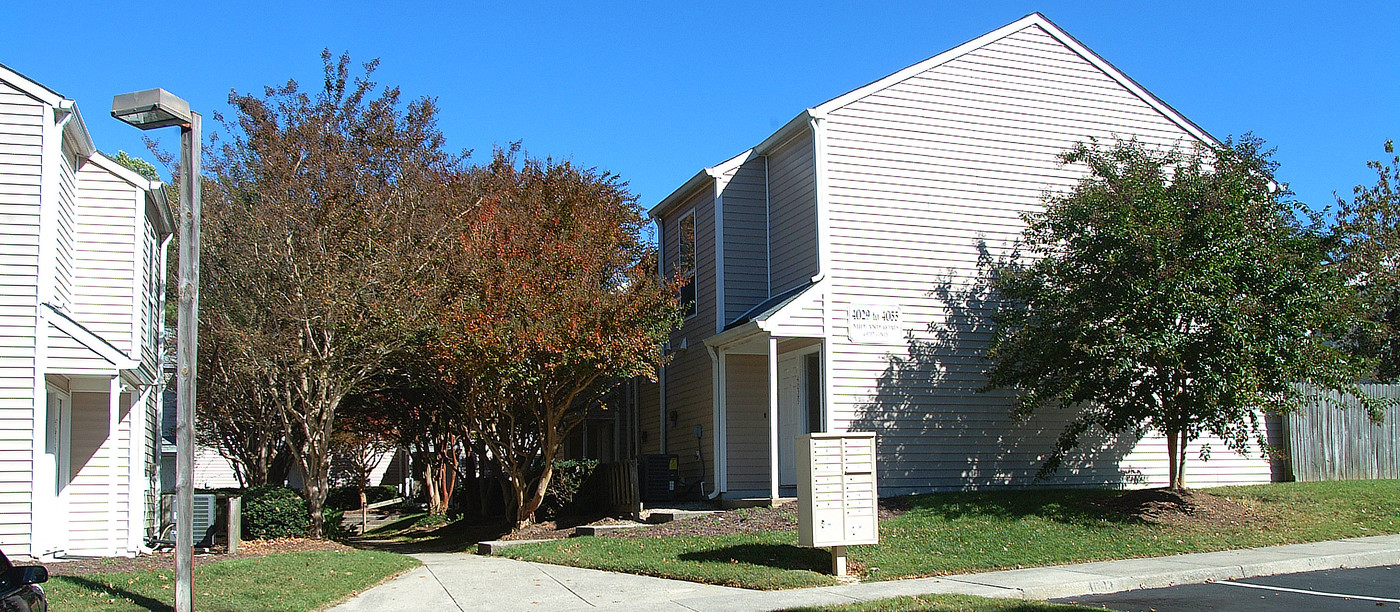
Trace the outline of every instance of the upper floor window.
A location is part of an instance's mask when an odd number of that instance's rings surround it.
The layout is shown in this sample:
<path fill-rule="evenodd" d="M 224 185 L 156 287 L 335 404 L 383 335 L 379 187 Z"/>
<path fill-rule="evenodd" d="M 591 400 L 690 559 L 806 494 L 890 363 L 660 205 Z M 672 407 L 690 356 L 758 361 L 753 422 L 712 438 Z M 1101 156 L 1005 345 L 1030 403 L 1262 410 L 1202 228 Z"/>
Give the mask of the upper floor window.
<path fill-rule="evenodd" d="M 691 211 L 681 218 L 679 224 L 678 241 L 679 255 L 677 259 L 677 271 L 682 276 L 684 284 L 680 292 L 680 302 L 687 318 L 698 313 L 696 285 L 695 279 L 696 265 L 696 236 L 695 213 Z"/>

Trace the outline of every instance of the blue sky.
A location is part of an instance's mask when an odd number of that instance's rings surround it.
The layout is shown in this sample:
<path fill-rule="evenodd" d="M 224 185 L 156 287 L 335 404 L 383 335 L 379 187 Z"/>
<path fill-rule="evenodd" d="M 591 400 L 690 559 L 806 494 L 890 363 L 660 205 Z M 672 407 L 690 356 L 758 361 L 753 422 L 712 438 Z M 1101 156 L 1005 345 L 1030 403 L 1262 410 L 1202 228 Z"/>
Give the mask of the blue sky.
<path fill-rule="evenodd" d="M 920 2 L 559 2 L 346 2 L 194 2 L 185 27 L 142 19 L 155 6 L 113 2 L 21 3 L 8 7 L 0 43 L 0 62 L 77 101 L 100 150 L 146 154 L 138 131 L 108 117 L 112 94 L 158 86 L 173 91 L 207 116 L 225 109 L 228 91 L 250 92 L 294 78 L 309 87 L 318 85 L 321 48 L 349 52 L 356 61 L 380 58 L 379 82 L 401 86 L 406 95 L 437 97 L 450 148 L 474 150 L 473 160 L 485 161 L 493 145 L 521 140 L 532 155 L 562 158 L 619 173 L 648 208 L 702 167 L 717 163 L 756 143 L 801 111 L 1038 10 L 1218 138 L 1252 131 L 1279 149 L 1280 175 L 1312 207 L 1324 206 L 1356 184 L 1375 182 L 1364 161 L 1380 157 L 1383 140 L 1400 136 L 1400 2 Z M 177 147 L 174 129 L 155 133 L 168 150 Z"/>

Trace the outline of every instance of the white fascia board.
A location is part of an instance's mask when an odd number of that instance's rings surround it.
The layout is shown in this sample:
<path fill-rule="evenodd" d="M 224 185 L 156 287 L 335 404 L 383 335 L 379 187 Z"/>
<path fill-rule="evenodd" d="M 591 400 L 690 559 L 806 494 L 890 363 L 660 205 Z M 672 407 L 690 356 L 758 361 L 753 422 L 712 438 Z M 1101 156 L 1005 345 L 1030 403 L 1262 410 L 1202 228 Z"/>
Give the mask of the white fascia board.
<path fill-rule="evenodd" d="M 703 169 L 648 211 L 649 218 L 658 219 L 671 208 L 686 200 L 688 197 L 713 180 L 713 176 L 709 173 L 708 169 Z"/>
<path fill-rule="evenodd" d="M 706 338 L 703 342 L 707 347 L 718 350 L 722 350 L 728 347 L 748 340 L 755 335 L 767 333 L 759 327 L 758 321 L 750 321 L 734 328 Z"/>
<path fill-rule="evenodd" d="M 49 323 L 83 345 L 97 355 L 110 363 L 118 370 L 136 369 L 140 366 L 140 362 L 129 357 L 120 350 L 92 332 L 82 325 L 55 308 L 45 301 L 39 308 L 40 318 Z"/>
<path fill-rule="evenodd" d="M 63 138 L 71 143 L 83 159 L 87 159 L 95 155 L 97 151 L 77 105 L 75 101 L 65 99 L 61 101 L 57 107 L 58 111 L 71 113 L 71 119 L 65 122 Z"/>
<path fill-rule="evenodd" d="M 98 152 L 87 159 L 92 163 L 120 179 L 143 191 L 146 203 L 158 212 L 155 219 L 158 233 L 162 236 L 173 234 L 175 230 L 175 222 L 168 198 L 164 188 L 164 183 L 157 180 L 150 180 L 114 160 L 103 153 Z"/>
<path fill-rule="evenodd" d="M 56 107 L 65 99 L 62 95 L 0 63 L 0 80 L 12 86 L 40 102 Z"/>
<path fill-rule="evenodd" d="M 935 67 L 959 58 L 972 51 L 1031 26 L 1038 26 L 1051 36 L 1079 55 L 1192 136 L 1206 143 L 1218 145 L 1219 141 L 1119 70 L 1041 14 L 1036 12 L 942 53 L 823 103 L 809 111 L 816 116 L 824 116 L 859 99 Z"/>
<path fill-rule="evenodd" d="M 159 181 L 152 181 L 124 166 L 104 153 L 99 152 L 88 159 L 94 164 L 135 187 L 148 191 L 157 189 L 163 184 Z"/>
<path fill-rule="evenodd" d="M 755 155 L 766 155 L 772 150 L 782 145 L 799 133 L 808 129 L 810 120 L 818 116 L 813 109 L 806 109 L 800 113 L 752 149 Z"/>

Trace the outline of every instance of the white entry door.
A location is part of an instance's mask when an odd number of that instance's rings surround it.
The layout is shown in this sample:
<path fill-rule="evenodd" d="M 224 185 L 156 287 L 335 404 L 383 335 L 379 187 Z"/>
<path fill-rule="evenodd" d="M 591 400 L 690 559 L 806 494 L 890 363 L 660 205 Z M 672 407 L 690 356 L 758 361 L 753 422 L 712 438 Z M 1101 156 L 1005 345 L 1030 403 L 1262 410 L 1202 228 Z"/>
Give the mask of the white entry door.
<path fill-rule="evenodd" d="M 807 431 L 806 419 L 802 370 L 803 359 L 799 356 L 780 360 L 778 367 L 778 450 L 779 486 L 796 485 L 796 459 L 795 454 L 796 438 Z"/>

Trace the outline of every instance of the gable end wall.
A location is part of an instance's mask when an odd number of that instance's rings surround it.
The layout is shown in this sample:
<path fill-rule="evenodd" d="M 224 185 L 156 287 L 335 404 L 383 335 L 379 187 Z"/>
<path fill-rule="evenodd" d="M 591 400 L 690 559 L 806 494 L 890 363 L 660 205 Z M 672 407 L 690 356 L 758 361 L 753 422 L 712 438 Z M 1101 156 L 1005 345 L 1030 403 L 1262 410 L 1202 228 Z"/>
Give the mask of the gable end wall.
<path fill-rule="evenodd" d="M 1078 142 L 1133 137 L 1153 147 L 1192 146 L 1194 137 L 1034 24 L 952 60 L 831 110 L 824 123 L 831 244 L 830 296 L 832 377 L 829 404 L 835 430 L 875 431 L 879 434 L 881 493 L 1036 483 L 1033 476 L 1069 415 L 1044 414 L 1025 426 L 1014 425 L 1008 415 L 1014 399 L 1009 393 L 979 393 L 989 331 L 983 317 L 991 312 L 985 301 L 967 293 L 977 277 L 979 255 L 1002 256 L 1023 229 L 1019 214 L 1039 209 L 1045 191 L 1069 189 L 1082 174 L 1082 168 L 1060 166 L 1055 156 Z M 1097 455 L 1078 454 L 1048 484 L 1130 486 L 1165 482 L 1165 453 L 1161 440 L 1104 439 Z M 845 319 L 852 302 L 901 304 L 909 341 L 895 344 L 854 344 L 848 339 Z M 1236 456 L 1217 443 L 1210 463 L 1191 462 L 1187 467 L 1188 485 L 1269 481 L 1268 463 Z"/>
<path fill-rule="evenodd" d="M 33 479 L 33 445 L 36 382 L 34 367 L 36 336 L 42 147 L 46 106 L 7 84 L 0 81 L 0 549 L 11 555 L 25 555 L 30 553 Z"/>

